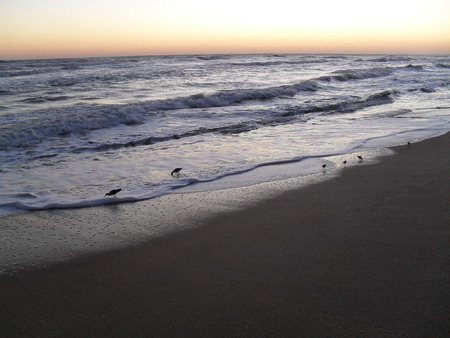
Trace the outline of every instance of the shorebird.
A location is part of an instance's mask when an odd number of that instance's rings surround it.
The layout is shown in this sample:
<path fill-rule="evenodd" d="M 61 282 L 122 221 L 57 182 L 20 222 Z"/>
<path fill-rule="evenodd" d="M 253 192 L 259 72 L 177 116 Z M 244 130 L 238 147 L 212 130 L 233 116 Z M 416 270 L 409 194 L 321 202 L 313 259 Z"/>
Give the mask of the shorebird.
<path fill-rule="evenodd" d="M 175 176 L 173 175 L 175 174 L 179 175 L 179 172 L 183 169 L 181 168 L 176 168 L 171 172 L 171 176 Z"/>
<path fill-rule="evenodd" d="M 123 189 L 118 188 L 120 189 L 116 189 L 109 191 L 111 192 L 106 193 L 104 197 L 109 196 L 114 196 Z"/>
<path fill-rule="evenodd" d="M 326 168 L 326 164 L 323 164 L 322 167 L 324 170 Z"/>
<path fill-rule="evenodd" d="M 348 163 L 347 162 L 345 159 L 343 162 L 344 165 Z"/>
<path fill-rule="evenodd" d="M 357 155 L 358 158 L 361 162 L 363 159 L 363 157 L 359 155 Z"/>

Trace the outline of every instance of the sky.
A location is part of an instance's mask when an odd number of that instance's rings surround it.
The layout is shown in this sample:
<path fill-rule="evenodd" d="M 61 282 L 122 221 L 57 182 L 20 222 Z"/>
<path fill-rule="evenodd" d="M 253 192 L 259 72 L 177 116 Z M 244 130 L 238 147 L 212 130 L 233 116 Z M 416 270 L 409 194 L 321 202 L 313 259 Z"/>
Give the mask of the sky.
<path fill-rule="evenodd" d="M 163 54 L 233 53 L 450 53 L 450 0 L 276 0 L 84 0 L 0 0 L 0 59 L 14 59 Z"/>

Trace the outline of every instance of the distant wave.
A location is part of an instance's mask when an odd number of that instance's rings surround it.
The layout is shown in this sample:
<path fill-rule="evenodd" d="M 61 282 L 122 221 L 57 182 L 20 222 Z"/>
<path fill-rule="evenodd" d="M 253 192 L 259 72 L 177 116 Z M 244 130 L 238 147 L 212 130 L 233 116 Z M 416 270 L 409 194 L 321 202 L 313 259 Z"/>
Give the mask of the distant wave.
<path fill-rule="evenodd" d="M 408 69 L 419 70 L 423 70 L 424 68 L 424 66 L 422 65 L 414 65 L 410 64 L 406 66 L 403 68 Z"/>
<path fill-rule="evenodd" d="M 369 61 L 376 62 L 399 62 L 410 61 L 411 59 L 410 57 L 397 55 L 392 55 L 390 56 L 384 56 L 372 59 L 372 60 Z"/>
<path fill-rule="evenodd" d="M 355 69 L 343 70 L 334 72 L 335 75 L 324 76 L 319 78 L 319 80 L 326 81 L 336 80 L 342 82 L 354 80 L 358 80 L 374 78 L 389 76 L 393 73 L 393 68 L 372 68 L 370 69 Z"/>
<path fill-rule="evenodd" d="M 21 102 L 37 104 L 39 103 L 43 103 L 57 101 L 61 101 L 70 99 L 72 97 L 63 95 L 61 96 L 40 96 L 27 98 L 22 100 Z"/>
<path fill-rule="evenodd" d="M 238 62 L 230 63 L 230 65 L 234 66 L 253 67 L 257 66 L 258 67 L 267 67 L 281 65 L 300 65 L 305 64 L 320 63 L 324 63 L 329 61 L 327 60 L 319 59 L 315 59 L 313 60 L 305 60 L 287 61 L 283 60 L 271 61 L 266 61 L 244 62 Z"/>
<path fill-rule="evenodd" d="M 20 69 L 13 69 L 8 68 L 2 69 L 0 67 L 0 77 L 17 77 L 22 76 L 39 75 L 48 73 L 49 70 L 45 68 L 35 68 L 35 67 L 29 70 L 18 68 Z"/>
<path fill-rule="evenodd" d="M 230 55 L 224 54 L 207 54 L 203 55 L 195 55 L 194 57 L 199 60 L 206 61 L 218 60 L 227 59 L 231 56 Z"/>

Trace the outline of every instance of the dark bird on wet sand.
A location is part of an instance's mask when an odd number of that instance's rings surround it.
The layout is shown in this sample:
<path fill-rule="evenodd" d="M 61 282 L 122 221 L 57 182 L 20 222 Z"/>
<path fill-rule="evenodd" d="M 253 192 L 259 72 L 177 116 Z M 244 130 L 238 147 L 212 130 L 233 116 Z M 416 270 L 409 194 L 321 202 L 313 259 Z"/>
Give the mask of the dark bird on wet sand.
<path fill-rule="evenodd" d="M 363 157 L 359 155 L 357 155 L 358 159 L 362 161 L 363 159 Z"/>
<path fill-rule="evenodd" d="M 109 191 L 111 192 L 106 193 L 104 197 L 109 196 L 114 196 L 123 189 L 115 189 L 113 190 Z"/>
<path fill-rule="evenodd" d="M 323 164 L 322 167 L 324 170 L 326 168 L 326 164 Z"/>
<path fill-rule="evenodd" d="M 174 176 L 174 174 L 179 175 L 179 172 L 183 169 L 181 168 L 176 168 L 171 172 L 171 176 Z"/>
<path fill-rule="evenodd" d="M 345 159 L 343 162 L 344 166 L 347 162 Z"/>

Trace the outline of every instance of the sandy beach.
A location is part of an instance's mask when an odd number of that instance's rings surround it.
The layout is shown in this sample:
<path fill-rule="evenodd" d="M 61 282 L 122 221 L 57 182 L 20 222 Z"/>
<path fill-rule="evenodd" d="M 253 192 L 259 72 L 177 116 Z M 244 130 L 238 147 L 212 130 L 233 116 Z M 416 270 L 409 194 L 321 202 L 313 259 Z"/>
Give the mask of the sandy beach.
<path fill-rule="evenodd" d="M 156 238 L 134 247 L 94 254 L 41 269 L 0 276 L 0 335 L 4 337 L 330 337 L 450 337 L 450 221 L 450 133 L 420 142 L 394 148 L 396 154 L 383 158 L 379 164 L 347 167 L 336 178 L 285 193 L 243 209 L 217 214 L 195 227 Z"/>

